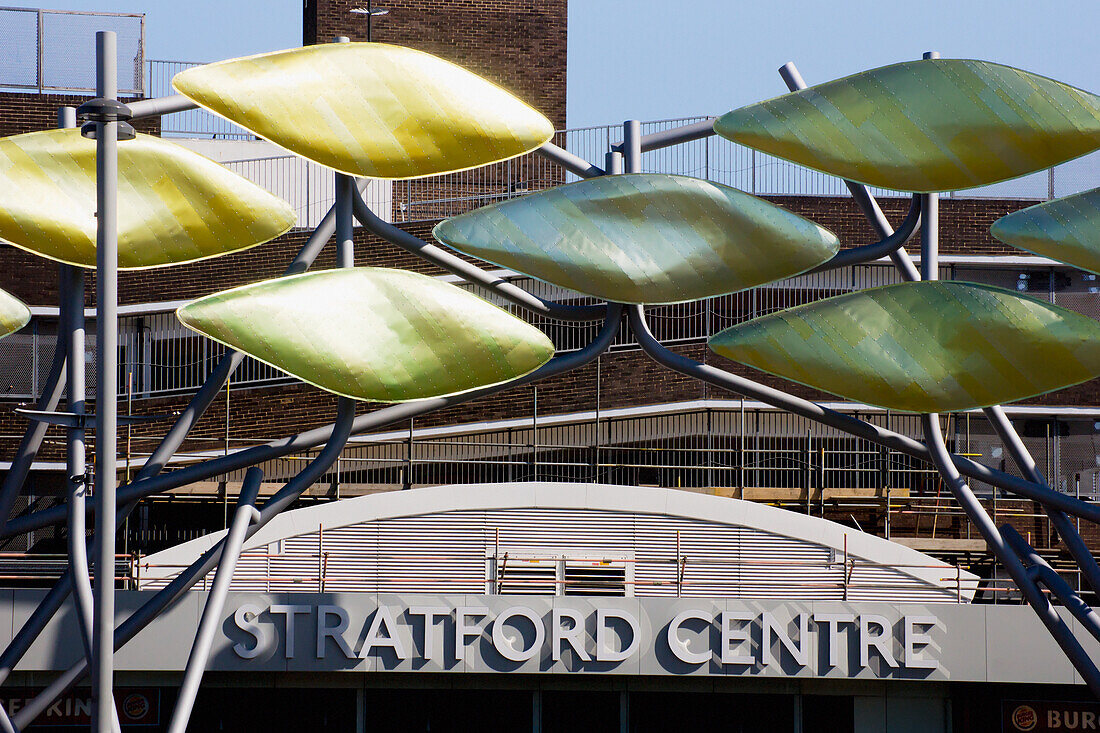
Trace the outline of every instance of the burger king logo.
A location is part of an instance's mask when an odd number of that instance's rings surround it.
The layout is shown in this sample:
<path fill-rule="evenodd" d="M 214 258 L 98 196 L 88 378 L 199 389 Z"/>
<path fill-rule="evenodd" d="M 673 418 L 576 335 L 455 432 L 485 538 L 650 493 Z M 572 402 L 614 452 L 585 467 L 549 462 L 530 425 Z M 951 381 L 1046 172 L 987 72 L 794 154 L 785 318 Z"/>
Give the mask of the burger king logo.
<path fill-rule="evenodd" d="M 1019 731 L 1031 731 L 1038 725 L 1038 715 L 1034 708 L 1027 705 L 1019 705 L 1013 712 L 1011 718 L 1012 723 L 1015 729 Z"/>
<path fill-rule="evenodd" d="M 150 712 L 150 701 L 146 696 L 139 693 L 135 693 L 127 696 L 123 701 L 121 712 L 126 719 L 133 721 L 137 721 L 142 719 Z"/>

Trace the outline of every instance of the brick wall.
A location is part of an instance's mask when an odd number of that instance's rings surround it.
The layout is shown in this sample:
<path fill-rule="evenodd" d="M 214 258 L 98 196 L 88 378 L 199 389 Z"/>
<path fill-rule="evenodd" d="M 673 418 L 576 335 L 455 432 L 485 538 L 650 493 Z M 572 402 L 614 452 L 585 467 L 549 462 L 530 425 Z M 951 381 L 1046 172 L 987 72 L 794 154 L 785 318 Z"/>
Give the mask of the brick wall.
<path fill-rule="evenodd" d="M 60 107 L 68 106 L 78 107 L 90 97 L 68 94 L 39 94 L 35 92 L 20 93 L 10 92 L 0 92 L 0 137 L 53 128 L 57 126 L 57 112 Z M 134 127 L 141 132 L 151 134 L 159 134 L 160 126 L 159 117 L 137 121 Z"/>
<path fill-rule="evenodd" d="M 566 58 L 567 0 L 381 0 L 376 4 L 389 10 L 387 15 L 373 18 L 371 40 L 413 47 L 439 56 L 461 65 L 508 89 L 542 112 L 560 129 L 566 123 Z M 304 44 L 329 42 L 336 36 L 347 36 L 355 41 L 366 41 L 366 16 L 349 13 L 352 8 L 367 6 L 365 0 L 304 0 Z"/>

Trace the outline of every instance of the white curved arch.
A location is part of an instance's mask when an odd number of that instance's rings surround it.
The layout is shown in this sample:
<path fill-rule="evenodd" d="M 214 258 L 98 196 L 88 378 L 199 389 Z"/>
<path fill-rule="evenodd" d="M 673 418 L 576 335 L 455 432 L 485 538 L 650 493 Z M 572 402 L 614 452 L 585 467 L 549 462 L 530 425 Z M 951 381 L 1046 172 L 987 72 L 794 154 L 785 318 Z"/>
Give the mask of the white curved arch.
<path fill-rule="evenodd" d="M 535 482 L 451 485 L 369 495 L 291 511 L 278 516 L 248 541 L 244 549 L 258 548 L 288 538 L 360 524 L 380 520 L 462 511 L 514 509 L 580 509 L 673 517 L 754 529 L 846 553 L 854 559 L 896 568 L 898 572 L 926 584 L 955 592 L 957 568 L 909 547 L 820 518 L 808 516 L 754 502 L 669 489 L 582 483 Z M 225 535 L 221 530 L 146 557 L 148 568 L 142 572 L 143 584 L 173 575 L 182 567 L 188 565 Z M 962 571 L 963 596 L 970 601 L 977 576 Z"/>

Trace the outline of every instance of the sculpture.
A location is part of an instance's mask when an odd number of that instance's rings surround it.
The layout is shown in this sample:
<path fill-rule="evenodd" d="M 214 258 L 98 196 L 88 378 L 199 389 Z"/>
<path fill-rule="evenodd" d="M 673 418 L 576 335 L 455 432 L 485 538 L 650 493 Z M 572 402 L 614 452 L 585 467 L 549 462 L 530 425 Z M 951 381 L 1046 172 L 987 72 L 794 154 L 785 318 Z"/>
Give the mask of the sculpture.
<path fill-rule="evenodd" d="M 1100 522 L 1100 509 L 1049 489 L 997 402 L 1043 393 L 1100 375 L 1100 325 L 1082 316 L 1001 289 L 936 280 L 938 191 L 980 185 L 1029 173 L 1100 148 L 1100 98 L 1053 81 L 995 64 L 925 58 L 805 89 L 792 65 L 782 70 L 793 93 L 645 140 L 630 126 L 622 147 L 627 175 L 616 177 L 550 143 L 550 122 L 511 95 L 454 65 L 418 52 L 380 44 L 340 44 L 281 52 L 190 69 L 174 82 L 183 95 L 120 105 L 115 98 L 113 34 L 100 33 L 97 99 L 81 108 L 97 150 L 95 248 L 91 249 L 90 168 L 82 162 L 84 219 L 50 231 L 42 210 L 15 201 L 0 212 L 0 236 L 45 256 L 84 266 L 96 264 L 98 284 L 96 585 L 90 586 L 84 545 L 83 360 L 62 357 L 83 352 L 82 282 L 77 268 L 67 269 L 62 291 L 63 327 L 53 377 L 0 493 L 5 519 L 41 439 L 40 422 L 69 428 L 69 508 L 43 510 L 5 522 L 4 537 L 69 520 L 70 568 L 0 657 L 1 683 L 69 593 L 75 592 L 86 657 L 11 718 L 0 708 L 0 729 L 19 730 L 91 668 L 98 703 L 112 699 L 112 653 L 213 569 L 218 570 L 196 637 L 170 731 L 186 726 L 236 559 L 246 538 L 287 507 L 333 463 L 350 435 L 567 371 L 591 362 L 609 346 L 625 315 L 643 351 L 666 367 L 931 462 L 1094 693 L 1100 695 L 1100 671 L 1039 588 L 1041 582 L 1100 640 L 1100 619 L 1011 527 L 995 528 L 962 478 L 963 474 L 1042 503 L 1093 588 L 1100 592 L 1100 569 L 1066 515 Z M 115 195 L 149 197 L 142 183 L 187 157 L 141 136 L 127 141 L 125 120 L 189 109 L 201 105 L 337 172 L 337 201 L 283 277 L 209 296 L 179 309 L 183 323 L 239 351 L 229 350 L 134 480 L 118 487 L 114 460 L 117 268 L 164 265 L 256 245 L 289 228 L 286 207 L 195 160 L 186 184 L 216 186 L 229 210 L 250 216 L 233 236 L 213 232 L 215 212 L 192 206 L 191 248 L 167 245 L 121 214 Z M 835 298 L 753 320 L 716 336 L 710 346 L 725 356 L 853 398 L 923 413 L 924 443 L 670 352 L 648 332 L 644 304 L 691 300 L 751 287 L 809 271 L 846 266 L 889 255 L 911 282 Z M 314 460 L 260 508 L 254 506 L 262 474 L 250 468 L 228 535 L 118 627 L 113 629 L 113 529 L 137 499 L 317 445 L 324 446 Z M 352 176 L 417 177 L 483 165 L 534 150 L 587 180 L 466 214 L 438 225 L 436 236 L 451 247 L 605 301 L 593 306 L 568 305 L 539 298 L 381 220 L 364 204 Z M 704 181 L 641 173 L 641 152 L 717 133 L 850 180 L 848 184 L 881 236 L 880 242 L 838 252 L 837 237 L 813 223 L 741 192 Z M 334 424 L 163 474 L 161 470 L 244 356 L 243 351 L 341 396 Z M 408 272 L 353 267 L 352 217 L 379 236 L 533 313 L 558 320 L 603 322 L 593 342 L 578 352 L 554 356 L 547 338 L 524 322 L 452 286 Z M 1070 230 L 1087 254 L 1065 258 L 1095 268 L 1096 210 L 1053 201 L 1043 212 L 1018 212 L 994 228 L 1000 238 L 1054 256 L 1069 250 Z M 1015 477 L 946 451 L 937 411 L 982 406 L 1026 477 Z M 91 149 L 75 132 L 61 131 L 0 140 L 0 161 L 35 147 L 34 163 L 0 167 L 0 186 L 15 187 L 36 171 L 57 174 Z M 914 192 L 912 208 L 898 231 L 893 232 L 860 182 Z M 339 270 L 304 275 L 319 249 L 336 233 Z M 0 326 L 8 333 L 26 323 L 27 309 L 0 294 Z M 921 223 L 920 272 L 902 247 Z M 341 332 L 317 323 L 318 309 L 342 311 Z M 357 418 L 353 398 L 396 403 Z M 62 370 L 69 374 L 69 413 L 56 413 Z M 96 703 L 95 728 L 110 731 L 112 705 Z"/>

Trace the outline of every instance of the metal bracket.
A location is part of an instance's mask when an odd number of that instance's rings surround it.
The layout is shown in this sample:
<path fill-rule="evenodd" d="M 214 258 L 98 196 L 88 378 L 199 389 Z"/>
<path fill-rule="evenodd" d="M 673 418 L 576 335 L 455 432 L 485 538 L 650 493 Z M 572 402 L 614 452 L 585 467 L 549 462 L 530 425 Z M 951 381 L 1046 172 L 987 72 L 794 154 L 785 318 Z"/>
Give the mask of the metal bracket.
<path fill-rule="evenodd" d="M 132 118 L 132 112 L 129 107 L 116 99 L 96 98 L 86 102 L 78 107 L 77 112 L 78 118 L 94 122 L 115 122 L 128 120 Z"/>
<path fill-rule="evenodd" d="M 117 141 L 124 141 L 133 140 L 136 136 L 136 131 L 128 122 L 119 121 L 117 127 Z M 81 135 L 88 139 L 96 140 L 96 131 L 99 123 L 94 121 L 90 121 L 82 125 L 80 129 Z"/>
<path fill-rule="evenodd" d="M 31 420 L 69 428 L 86 429 L 95 425 L 95 414 L 77 414 L 68 412 L 52 411 L 45 411 L 17 408 L 15 412 Z M 127 425 L 161 421 L 176 417 L 181 413 L 177 411 L 169 414 L 149 415 L 118 416 L 118 425 Z"/>

